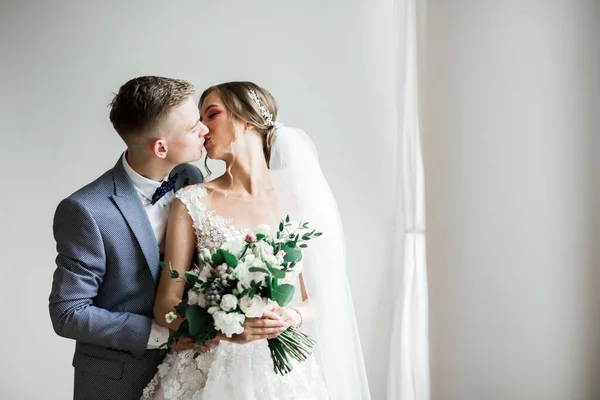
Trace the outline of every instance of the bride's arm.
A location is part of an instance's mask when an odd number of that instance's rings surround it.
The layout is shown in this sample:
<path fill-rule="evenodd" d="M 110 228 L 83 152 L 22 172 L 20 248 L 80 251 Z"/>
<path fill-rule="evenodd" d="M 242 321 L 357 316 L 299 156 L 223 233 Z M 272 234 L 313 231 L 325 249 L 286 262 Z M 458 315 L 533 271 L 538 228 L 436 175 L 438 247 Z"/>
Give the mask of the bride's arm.
<path fill-rule="evenodd" d="M 180 199 L 176 198 L 173 202 L 170 213 L 167 228 L 165 243 L 165 255 L 164 260 L 167 267 L 162 269 L 157 293 L 154 305 L 154 317 L 158 324 L 169 328 L 176 331 L 182 322 L 182 318 L 178 317 L 172 323 L 168 324 L 165 317 L 168 312 L 174 312 L 174 307 L 180 303 L 182 299 L 185 287 L 185 283 L 182 278 L 184 271 L 189 270 L 192 260 L 196 245 L 196 239 L 192 219 L 185 205 Z M 170 277 L 170 273 L 169 264 L 173 270 L 179 272 L 180 278 L 174 279 Z"/>
<path fill-rule="evenodd" d="M 275 305 L 271 307 L 272 311 L 281 316 L 282 320 L 294 328 L 298 328 L 311 322 L 314 317 L 305 286 L 302 274 L 299 274 L 299 280 L 303 303 L 300 306 L 288 306 L 281 308 L 279 306 Z"/>
<path fill-rule="evenodd" d="M 313 315 L 305 285 L 304 280 L 302 274 L 299 275 L 300 287 L 303 301 L 301 305 L 294 307 L 285 307 L 291 309 L 291 314 L 289 310 L 287 310 L 289 315 L 290 313 L 292 318 L 293 322 L 292 326 L 297 327 L 310 323 L 313 319 Z"/>

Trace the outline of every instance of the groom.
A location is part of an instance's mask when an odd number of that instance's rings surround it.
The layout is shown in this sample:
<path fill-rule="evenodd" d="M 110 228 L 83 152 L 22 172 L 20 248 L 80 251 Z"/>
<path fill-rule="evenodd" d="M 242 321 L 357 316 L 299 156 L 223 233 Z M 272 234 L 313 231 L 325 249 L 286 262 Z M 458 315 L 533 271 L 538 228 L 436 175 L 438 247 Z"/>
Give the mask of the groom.
<path fill-rule="evenodd" d="M 154 375 L 161 360 L 158 347 L 167 340 L 169 331 L 153 322 L 153 304 L 160 272 L 160 262 L 169 211 L 174 192 L 185 185 L 203 182 L 200 169 L 185 163 L 200 160 L 207 128 L 200 121 L 198 108 L 193 98 L 195 88 L 185 81 L 161 77 L 146 76 L 130 80 L 122 86 L 111 103 L 110 120 L 127 147 L 113 168 L 94 181 L 60 202 L 55 214 L 53 228 L 58 252 L 49 304 L 50 316 L 57 335 L 77 340 L 73 364 L 75 371 L 74 399 L 140 399 L 143 389 Z M 178 349 L 192 347 L 189 342 Z"/>

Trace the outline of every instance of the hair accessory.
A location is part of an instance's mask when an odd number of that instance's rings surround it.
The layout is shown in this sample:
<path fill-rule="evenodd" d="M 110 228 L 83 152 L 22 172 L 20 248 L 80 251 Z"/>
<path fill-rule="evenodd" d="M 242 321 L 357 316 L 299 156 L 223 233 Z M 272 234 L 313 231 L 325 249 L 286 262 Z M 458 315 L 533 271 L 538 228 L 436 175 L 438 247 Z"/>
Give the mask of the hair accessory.
<path fill-rule="evenodd" d="M 277 128 L 283 127 L 283 124 L 279 122 L 279 119 L 273 121 L 272 115 L 264 105 L 262 105 L 254 89 L 249 89 L 249 97 L 254 100 L 258 107 L 262 116 L 265 118 L 266 125 L 270 126 L 274 126 Z"/>

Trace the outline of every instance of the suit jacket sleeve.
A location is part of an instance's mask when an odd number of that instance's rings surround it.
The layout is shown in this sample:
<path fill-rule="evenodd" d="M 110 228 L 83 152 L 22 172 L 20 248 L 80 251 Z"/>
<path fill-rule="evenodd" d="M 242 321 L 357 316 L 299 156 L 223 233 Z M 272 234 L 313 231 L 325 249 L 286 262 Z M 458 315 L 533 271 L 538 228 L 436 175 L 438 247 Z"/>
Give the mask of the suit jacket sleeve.
<path fill-rule="evenodd" d="M 54 221 L 54 235 L 57 245 L 56 269 L 54 273 L 53 282 L 49 302 L 50 315 L 55 332 L 61 336 L 114 349 L 128 351 L 139 357 L 144 354 L 150 332 L 152 319 L 146 316 L 127 312 L 113 312 L 93 305 L 93 301 L 103 280 L 106 270 L 106 260 L 103 240 L 95 220 L 88 210 L 80 203 L 71 199 L 65 199 L 59 205 L 56 211 Z"/>
<path fill-rule="evenodd" d="M 189 184 L 193 184 L 202 183 L 204 179 L 203 175 L 200 169 L 194 165 L 188 164 L 186 166 L 188 176 L 190 180 Z"/>

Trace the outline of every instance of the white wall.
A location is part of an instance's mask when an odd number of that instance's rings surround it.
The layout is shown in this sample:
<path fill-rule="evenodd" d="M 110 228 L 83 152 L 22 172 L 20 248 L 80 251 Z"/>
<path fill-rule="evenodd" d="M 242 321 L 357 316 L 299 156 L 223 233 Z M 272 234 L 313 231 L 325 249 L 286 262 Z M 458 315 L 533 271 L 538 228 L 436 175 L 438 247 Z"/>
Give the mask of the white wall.
<path fill-rule="evenodd" d="M 600 13 L 598 1 L 428 0 L 425 36 L 427 67 L 426 75 L 424 143 L 427 196 L 428 251 L 431 316 L 432 399 L 439 400 L 593 400 L 600 398 L 599 269 L 600 264 L 597 222 L 600 179 L 598 172 L 599 81 L 600 67 L 598 62 Z"/>
<path fill-rule="evenodd" d="M 0 348 L 0 397 L 14 399 L 68 399 L 72 392 L 72 342 L 58 337 L 52 331 L 47 310 L 55 253 L 51 227 L 54 210 L 58 201 L 113 166 L 124 146 L 109 124 L 107 104 L 120 85 L 134 76 L 149 74 L 186 78 L 200 89 L 225 80 L 250 79 L 268 88 L 279 100 L 283 122 L 304 128 L 313 138 L 320 152 L 324 170 L 339 201 L 347 233 L 351 285 L 354 290 L 361 335 L 374 399 L 383 397 L 389 335 L 390 290 L 379 290 L 386 281 L 390 244 L 387 236 L 392 212 L 394 138 L 374 128 L 385 110 L 378 109 L 376 94 L 369 85 L 368 55 L 371 44 L 359 37 L 364 17 L 358 5 L 345 1 L 267 1 L 211 2 L 189 1 L 169 2 L 133 1 L 124 2 L 30 1 L 2 1 L 0 8 L 0 129 L 4 151 L 1 163 L 4 174 L 0 200 L 1 220 L 0 252 L 3 262 L 0 296 L 4 311 Z"/>

